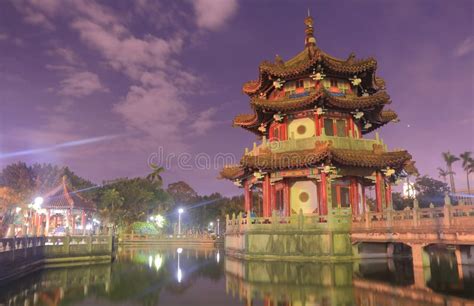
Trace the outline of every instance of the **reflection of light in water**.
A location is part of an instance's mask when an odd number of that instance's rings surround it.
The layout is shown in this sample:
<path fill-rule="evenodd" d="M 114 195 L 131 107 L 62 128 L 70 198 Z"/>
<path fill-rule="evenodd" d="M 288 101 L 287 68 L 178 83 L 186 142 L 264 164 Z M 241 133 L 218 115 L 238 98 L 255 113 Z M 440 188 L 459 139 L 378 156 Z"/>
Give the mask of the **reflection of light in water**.
<path fill-rule="evenodd" d="M 220 254 L 218 250 L 216 257 L 217 264 L 218 263 L 220 262 Z"/>
<path fill-rule="evenodd" d="M 162 258 L 161 254 L 156 254 L 158 255 L 155 255 L 154 261 L 155 269 L 158 271 L 161 267 L 163 262 L 163 258 Z"/>
<path fill-rule="evenodd" d="M 182 277 L 182 272 L 180 268 L 178 267 L 177 275 L 177 279 L 179 283 L 181 283 Z"/>
<path fill-rule="evenodd" d="M 150 255 L 148 259 L 148 263 L 150 268 L 152 267 L 153 263 L 153 257 Z"/>
<path fill-rule="evenodd" d="M 180 268 L 180 254 L 181 254 L 183 250 L 182 248 L 178 248 L 177 250 L 178 256 L 178 262 L 177 273 L 177 277 L 178 283 L 181 283 L 182 277 L 182 272 Z"/>

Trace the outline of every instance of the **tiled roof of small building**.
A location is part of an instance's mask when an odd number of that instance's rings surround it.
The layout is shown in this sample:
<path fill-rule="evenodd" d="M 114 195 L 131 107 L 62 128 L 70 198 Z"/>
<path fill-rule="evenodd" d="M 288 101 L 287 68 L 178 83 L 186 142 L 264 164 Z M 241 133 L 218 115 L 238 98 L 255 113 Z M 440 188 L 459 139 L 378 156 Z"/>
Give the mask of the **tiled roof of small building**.
<path fill-rule="evenodd" d="M 70 187 L 66 177 L 64 176 L 60 184 L 44 196 L 44 203 L 42 204 L 42 208 L 47 209 L 72 209 L 90 211 L 95 211 L 96 207 L 95 203 L 84 198 L 75 191 Z"/>

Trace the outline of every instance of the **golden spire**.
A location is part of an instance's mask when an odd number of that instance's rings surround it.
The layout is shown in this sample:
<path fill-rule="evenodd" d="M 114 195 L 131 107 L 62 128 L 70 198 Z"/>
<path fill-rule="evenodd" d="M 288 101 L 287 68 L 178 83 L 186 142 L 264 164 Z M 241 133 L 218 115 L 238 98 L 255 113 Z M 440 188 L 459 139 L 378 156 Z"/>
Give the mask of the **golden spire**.
<path fill-rule="evenodd" d="M 305 19 L 304 22 L 306 26 L 305 33 L 305 46 L 308 47 L 311 45 L 314 46 L 316 45 L 316 40 L 314 36 L 314 30 L 313 26 L 314 22 L 313 18 L 311 17 L 309 7 L 308 10 L 308 15 Z"/>

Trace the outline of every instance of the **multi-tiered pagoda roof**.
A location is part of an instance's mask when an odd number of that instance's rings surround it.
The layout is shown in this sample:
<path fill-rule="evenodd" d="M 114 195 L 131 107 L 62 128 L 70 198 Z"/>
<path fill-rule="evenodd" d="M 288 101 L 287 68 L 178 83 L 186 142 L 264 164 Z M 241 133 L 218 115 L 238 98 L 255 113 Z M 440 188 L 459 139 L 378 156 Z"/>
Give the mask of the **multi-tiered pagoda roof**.
<path fill-rule="evenodd" d="M 385 107 L 391 103 L 390 97 L 385 90 L 385 81 L 376 75 L 377 61 L 373 58 L 357 59 L 352 52 L 347 59 L 338 59 L 326 53 L 319 48 L 313 35 L 313 20 L 309 16 L 305 20 L 306 28 L 305 49 L 286 62 L 278 55 L 273 62 L 263 61 L 259 67 L 258 79 L 243 84 L 243 92 L 249 96 L 252 113 L 237 115 L 233 121 L 233 125 L 244 128 L 261 137 L 265 141 L 262 145 L 246 152 L 238 165 L 225 167 L 220 176 L 233 180 L 241 179 L 256 171 L 266 171 L 312 167 L 329 164 L 338 167 L 352 167 L 370 169 L 393 169 L 398 175 L 402 172 L 417 172 L 410 155 L 406 150 L 389 151 L 377 135 L 376 140 L 362 139 L 362 135 L 367 134 L 388 123 L 398 121 L 397 113 Z M 266 142 L 272 136 L 270 131 L 273 124 L 282 118 L 296 118 L 302 114 L 308 116 L 313 113 L 320 115 L 327 113 L 338 115 L 349 115 L 355 126 L 347 132 L 351 137 L 343 141 L 339 138 L 326 135 L 316 135 L 304 140 L 290 140 L 288 136 L 277 148 Z M 299 85 L 304 86 L 304 91 L 295 90 L 290 85 L 304 78 Z M 338 88 L 334 87 L 338 80 L 345 82 Z"/>

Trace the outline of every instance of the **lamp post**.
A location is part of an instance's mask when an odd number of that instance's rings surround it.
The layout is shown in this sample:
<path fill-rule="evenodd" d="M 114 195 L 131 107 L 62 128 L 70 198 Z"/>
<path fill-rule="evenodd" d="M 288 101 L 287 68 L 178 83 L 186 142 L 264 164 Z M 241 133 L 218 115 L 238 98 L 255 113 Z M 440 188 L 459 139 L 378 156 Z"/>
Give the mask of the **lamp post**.
<path fill-rule="evenodd" d="M 184 211 L 184 209 L 183 208 L 179 208 L 178 211 L 178 237 L 181 236 L 181 215 Z"/>
<path fill-rule="evenodd" d="M 217 237 L 219 237 L 220 233 L 220 220 L 221 219 L 217 218 L 217 233 L 216 231 Z"/>

